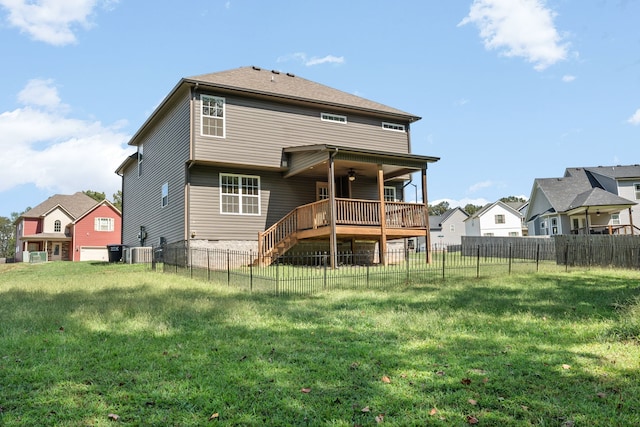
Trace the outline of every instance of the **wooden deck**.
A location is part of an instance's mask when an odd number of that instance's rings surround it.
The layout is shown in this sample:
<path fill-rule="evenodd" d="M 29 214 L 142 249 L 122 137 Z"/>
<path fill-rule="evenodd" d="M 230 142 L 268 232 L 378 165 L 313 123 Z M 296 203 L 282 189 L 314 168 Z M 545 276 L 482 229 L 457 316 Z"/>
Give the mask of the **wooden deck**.
<path fill-rule="evenodd" d="M 337 198 L 336 203 L 336 234 L 340 239 L 361 238 L 379 239 L 383 236 L 388 240 L 425 235 L 428 231 L 427 211 L 424 204 L 397 202 L 384 202 L 384 214 L 381 208 L 381 202 L 377 201 Z M 259 258 L 265 260 L 283 254 L 301 240 L 330 238 L 331 230 L 331 206 L 328 199 L 298 207 L 268 229 L 259 234 L 258 246 Z M 384 224 L 380 220 L 384 216 Z"/>

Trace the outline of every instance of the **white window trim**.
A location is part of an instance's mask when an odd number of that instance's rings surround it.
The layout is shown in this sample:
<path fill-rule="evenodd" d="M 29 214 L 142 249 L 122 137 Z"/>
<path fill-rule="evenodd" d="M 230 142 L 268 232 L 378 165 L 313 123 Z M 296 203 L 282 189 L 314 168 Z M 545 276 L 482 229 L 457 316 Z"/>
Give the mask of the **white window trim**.
<path fill-rule="evenodd" d="M 101 232 L 110 232 L 114 231 L 114 220 L 113 218 L 101 217 L 96 217 L 94 220 L 94 231 Z M 106 229 L 103 229 L 103 224 L 106 225 Z"/>
<path fill-rule="evenodd" d="M 257 216 L 261 216 L 261 181 L 260 176 L 252 175 L 248 175 L 228 173 L 219 173 L 219 192 L 220 214 L 225 215 Z M 233 177 L 239 177 L 239 189 L 238 198 L 239 202 L 238 207 L 239 212 L 223 212 L 223 196 L 227 193 L 223 193 L 222 188 L 222 182 L 224 176 Z M 246 178 L 257 179 L 258 196 L 249 195 L 252 197 L 256 197 L 257 199 L 258 213 L 242 213 L 242 200 L 243 194 L 241 193 L 242 189 L 242 185 L 241 184 L 242 178 Z"/>
<path fill-rule="evenodd" d="M 636 200 L 640 200 L 640 183 L 637 183 L 637 182 L 633 184 L 634 188 L 635 198 Z"/>
<path fill-rule="evenodd" d="M 612 225 L 619 225 L 621 224 L 620 219 L 620 215 L 619 213 L 615 214 L 611 214 L 611 221 Z"/>
<path fill-rule="evenodd" d="M 201 94 L 200 99 L 200 132 L 201 136 L 207 137 L 218 138 L 226 138 L 226 99 L 223 97 Z M 215 117 L 213 116 L 205 116 L 203 113 L 203 100 L 208 98 L 218 100 L 222 100 L 223 104 L 222 109 L 222 136 L 204 134 L 203 130 L 204 126 L 204 117 Z"/>
<path fill-rule="evenodd" d="M 398 132 L 406 132 L 406 128 L 405 125 L 401 124 L 394 123 L 388 122 L 382 122 L 381 127 L 385 130 L 393 131 Z"/>
<path fill-rule="evenodd" d="M 168 199 L 169 193 L 168 182 L 166 182 L 162 185 L 161 190 L 161 207 L 163 208 L 167 206 L 168 206 Z"/>
<path fill-rule="evenodd" d="M 321 120 L 323 121 L 336 123 L 345 124 L 347 123 L 347 116 L 339 115 L 331 113 L 326 113 L 322 112 L 320 116 Z"/>
<path fill-rule="evenodd" d="M 384 186 L 383 191 L 385 202 L 394 202 L 398 200 L 396 196 L 396 187 L 392 186 Z M 390 200 L 386 197 L 391 196 L 393 197 L 393 200 Z M 390 190 L 392 191 L 392 195 L 386 193 Z"/>

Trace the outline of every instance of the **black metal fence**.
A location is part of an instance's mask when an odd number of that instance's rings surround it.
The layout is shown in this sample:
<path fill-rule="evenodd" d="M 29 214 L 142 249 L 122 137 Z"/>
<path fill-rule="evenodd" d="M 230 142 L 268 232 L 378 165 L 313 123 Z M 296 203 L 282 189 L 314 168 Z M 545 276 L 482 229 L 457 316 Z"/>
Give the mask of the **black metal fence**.
<path fill-rule="evenodd" d="M 527 273 L 567 271 L 571 267 L 606 267 L 640 269 L 640 237 L 618 242 L 600 238 L 609 236 L 570 236 L 559 236 L 548 239 L 525 239 L 506 241 L 498 238 L 493 241 L 484 239 L 481 243 L 471 240 L 464 240 L 462 245 L 439 247 L 432 252 L 431 263 L 426 263 L 426 254 L 406 249 L 386 252 L 386 266 L 382 261 L 378 252 L 338 253 L 338 266 L 332 270 L 328 253 L 311 253 L 281 256 L 267 260 L 260 260 L 256 252 L 224 250 L 189 246 L 187 242 L 180 242 L 153 249 L 152 265 L 160 271 L 217 283 L 243 290 L 281 295 L 305 295 L 333 289 L 382 289 L 397 286 L 449 279 L 492 277 L 517 273 Z"/>
<path fill-rule="evenodd" d="M 503 275 L 518 272 L 536 272 L 542 269 L 558 269 L 557 263 L 534 256 L 527 258 L 513 256 L 521 251 L 513 250 L 509 257 L 486 246 L 478 246 L 472 254 L 464 254 L 460 246 L 432 253 L 431 263 L 426 263 L 426 254 L 406 250 L 388 251 L 386 255 L 387 265 L 382 265 L 378 252 L 342 253 L 338 255 L 338 267 L 332 270 L 329 265 L 329 253 L 312 253 L 281 256 L 272 260 L 259 260 L 256 253 L 226 250 L 199 248 L 189 248 L 184 244 L 166 246 L 155 251 L 154 261 L 162 272 L 176 274 L 219 283 L 253 292 L 265 292 L 277 295 L 296 294 L 309 294 L 332 289 L 377 289 L 414 283 L 422 283 L 441 279 Z"/>

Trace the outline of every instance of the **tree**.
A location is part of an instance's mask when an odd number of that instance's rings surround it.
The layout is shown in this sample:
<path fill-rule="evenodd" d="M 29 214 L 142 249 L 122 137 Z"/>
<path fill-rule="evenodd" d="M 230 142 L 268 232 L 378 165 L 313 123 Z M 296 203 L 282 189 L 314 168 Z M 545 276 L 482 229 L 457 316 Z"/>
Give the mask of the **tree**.
<path fill-rule="evenodd" d="M 83 191 L 83 193 L 97 201 L 100 202 L 106 199 L 105 193 L 103 192 L 98 192 L 90 190 L 85 190 L 87 191 Z"/>
<path fill-rule="evenodd" d="M 482 208 L 482 206 L 470 204 L 467 204 L 463 209 L 464 211 L 470 215 L 472 215 L 478 211 Z"/>
<path fill-rule="evenodd" d="M 447 201 L 443 201 L 435 205 L 429 205 L 428 207 L 429 215 L 433 216 L 442 215 L 448 210 L 449 210 L 449 204 Z"/>
<path fill-rule="evenodd" d="M 12 213 L 10 218 L 4 217 L 0 217 L 0 257 L 13 258 L 15 255 L 16 238 L 15 233 L 15 222 L 23 213 L 31 209 L 30 206 L 21 213 L 13 212 Z"/>
<path fill-rule="evenodd" d="M 525 203 L 527 200 L 521 197 L 515 196 L 507 196 L 509 197 L 504 197 L 499 200 L 506 203 L 512 202 L 516 202 Z"/>
<path fill-rule="evenodd" d="M 122 212 L 122 192 L 123 191 L 119 190 L 117 192 L 113 194 L 113 204 L 116 208 Z"/>

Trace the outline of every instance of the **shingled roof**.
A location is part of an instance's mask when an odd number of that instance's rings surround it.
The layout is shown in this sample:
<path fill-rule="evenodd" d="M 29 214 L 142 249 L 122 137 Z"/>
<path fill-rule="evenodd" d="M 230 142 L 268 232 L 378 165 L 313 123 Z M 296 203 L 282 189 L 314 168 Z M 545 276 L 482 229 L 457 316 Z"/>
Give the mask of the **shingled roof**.
<path fill-rule="evenodd" d="M 50 197 L 43 202 L 24 213 L 21 217 L 24 218 L 39 218 L 49 212 L 57 206 L 61 206 L 65 211 L 74 218 L 77 218 L 95 206 L 98 202 L 92 198 L 81 192 L 77 192 L 72 195 L 67 195 L 57 194 Z"/>
<path fill-rule="evenodd" d="M 341 107 L 400 116 L 411 122 L 419 120 L 418 116 L 342 91 L 308 80 L 290 73 L 286 73 L 274 70 L 266 70 L 253 66 L 248 66 L 225 71 L 195 76 L 183 79 L 184 82 L 196 83 L 224 89 L 278 97 L 291 100 L 303 101 Z"/>

